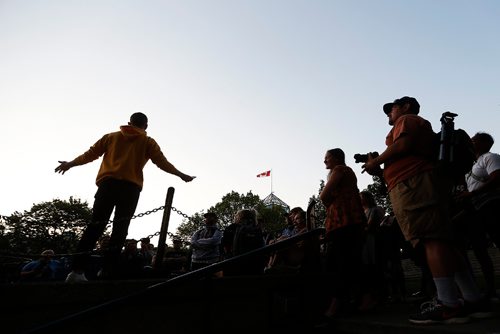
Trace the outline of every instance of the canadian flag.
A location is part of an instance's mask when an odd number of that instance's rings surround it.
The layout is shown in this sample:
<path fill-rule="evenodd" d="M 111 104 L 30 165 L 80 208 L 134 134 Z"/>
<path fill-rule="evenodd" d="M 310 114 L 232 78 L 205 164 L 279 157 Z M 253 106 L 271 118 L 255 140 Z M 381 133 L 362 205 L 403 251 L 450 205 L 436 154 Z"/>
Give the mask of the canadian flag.
<path fill-rule="evenodd" d="M 267 177 L 271 175 L 271 171 L 269 170 L 264 172 L 263 172 L 257 175 L 257 177 Z"/>

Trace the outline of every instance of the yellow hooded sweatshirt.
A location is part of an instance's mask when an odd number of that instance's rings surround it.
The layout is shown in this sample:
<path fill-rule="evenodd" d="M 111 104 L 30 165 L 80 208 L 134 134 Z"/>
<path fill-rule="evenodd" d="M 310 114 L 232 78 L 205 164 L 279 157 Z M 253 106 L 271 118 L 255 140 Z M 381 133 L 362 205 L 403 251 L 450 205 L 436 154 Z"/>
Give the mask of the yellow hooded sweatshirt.
<path fill-rule="evenodd" d="M 166 159 L 159 146 L 153 138 L 147 136 L 146 131 L 140 128 L 128 125 L 120 126 L 120 131 L 110 133 L 105 135 L 99 140 L 87 151 L 73 160 L 75 166 L 85 164 L 95 160 L 104 155 L 95 183 L 99 186 L 104 179 L 109 178 L 128 181 L 137 184 L 142 190 L 143 182 L 143 168 L 149 159 L 161 169 L 166 172 L 174 174 L 179 171 Z"/>

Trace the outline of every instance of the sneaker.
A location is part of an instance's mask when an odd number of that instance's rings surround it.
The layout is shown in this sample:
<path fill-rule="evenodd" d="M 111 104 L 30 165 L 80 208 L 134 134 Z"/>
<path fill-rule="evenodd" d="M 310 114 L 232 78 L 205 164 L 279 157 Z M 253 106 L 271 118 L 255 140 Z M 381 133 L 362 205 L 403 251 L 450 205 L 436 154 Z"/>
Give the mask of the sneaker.
<path fill-rule="evenodd" d="M 472 318 L 477 319 L 483 319 L 490 318 L 494 316 L 489 298 L 483 298 L 476 302 L 464 301 L 464 308 L 467 315 Z"/>
<path fill-rule="evenodd" d="M 77 283 L 86 282 L 88 281 L 84 273 L 79 273 L 72 271 L 67 275 L 65 282 L 68 283 Z"/>
<path fill-rule="evenodd" d="M 470 321 L 470 319 L 465 311 L 465 307 L 461 305 L 456 307 L 450 307 L 443 305 L 440 301 L 436 300 L 434 301 L 425 303 L 421 305 L 420 311 L 414 314 L 409 317 L 409 321 L 414 324 L 424 325 L 427 324 L 461 324 L 466 323 Z"/>

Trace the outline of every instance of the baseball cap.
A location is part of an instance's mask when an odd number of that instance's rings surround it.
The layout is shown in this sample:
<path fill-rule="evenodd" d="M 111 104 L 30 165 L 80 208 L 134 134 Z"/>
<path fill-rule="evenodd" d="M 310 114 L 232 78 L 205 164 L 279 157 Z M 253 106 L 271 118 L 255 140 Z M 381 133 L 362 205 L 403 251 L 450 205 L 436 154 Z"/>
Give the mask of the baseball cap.
<path fill-rule="evenodd" d="M 414 97 L 405 96 L 395 100 L 393 101 L 395 102 L 387 103 L 383 106 L 383 110 L 385 114 L 388 114 L 392 109 L 393 105 L 397 105 L 402 106 L 406 104 L 410 104 L 410 112 L 416 115 L 419 113 L 420 106 L 418 102 Z"/>

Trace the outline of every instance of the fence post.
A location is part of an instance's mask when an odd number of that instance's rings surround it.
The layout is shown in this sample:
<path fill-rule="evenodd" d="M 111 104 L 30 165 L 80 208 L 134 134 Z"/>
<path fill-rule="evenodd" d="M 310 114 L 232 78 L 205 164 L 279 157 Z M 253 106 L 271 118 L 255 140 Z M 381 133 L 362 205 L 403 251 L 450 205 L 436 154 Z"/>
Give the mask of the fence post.
<path fill-rule="evenodd" d="M 311 199 L 306 211 L 306 222 L 307 230 L 310 231 L 316 228 L 315 213 L 315 209 L 316 201 L 313 199 Z"/>
<path fill-rule="evenodd" d="M 176 190 L 172 187 L 169 187 L 167 192 L 163 214 L 162 222 L 157 249 L 156 260 L 154 264 L 154 269 L 162 268 L 163 264 L 163 260 L 165 252 L 165 247 L 168 229 L 170 216 L 172 206 L 174 191 Z"/>

